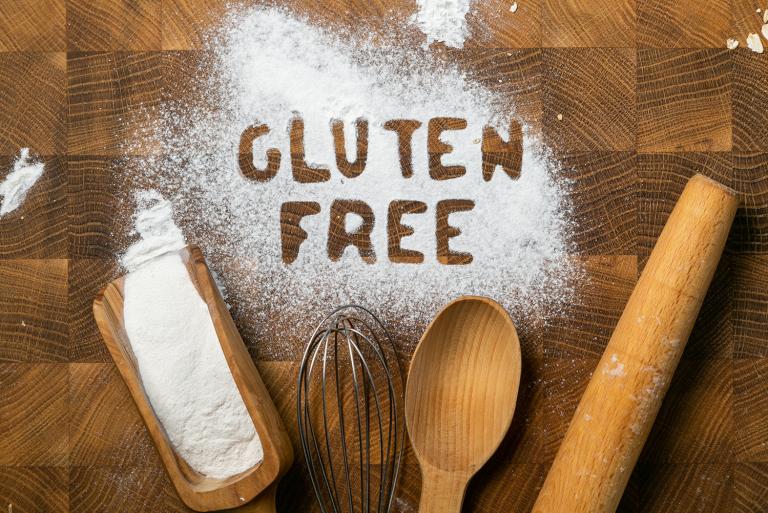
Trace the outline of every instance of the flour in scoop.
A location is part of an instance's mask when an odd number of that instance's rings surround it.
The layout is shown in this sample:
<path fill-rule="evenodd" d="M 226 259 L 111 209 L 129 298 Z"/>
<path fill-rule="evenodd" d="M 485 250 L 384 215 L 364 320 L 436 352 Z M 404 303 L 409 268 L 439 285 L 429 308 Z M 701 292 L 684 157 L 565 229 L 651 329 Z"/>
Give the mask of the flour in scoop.
<path fill-rule="evenodd" d="M 128 251 L 130 266 L 140 260 L 140 265 L 126 276 L 124 291 L 124 319 L 126 332 L 136 359 L 143 387 L 156 414 L 175 449 L 195 470 L 209 477 L 223 479 L 249 469 L 263 459 L 263 447 L 228 366 L 206 304 L 198 293 L 180 256 L 172 251 L 183 238 L 173 223 L 169 204 L 157 193 L 150 192 L 143 195 L 143 199 L 154 200 L 137 214 L 137 228 L 144 238 Z M 151 259 L 135 259 L 137 255 L 156 255 Z"/>

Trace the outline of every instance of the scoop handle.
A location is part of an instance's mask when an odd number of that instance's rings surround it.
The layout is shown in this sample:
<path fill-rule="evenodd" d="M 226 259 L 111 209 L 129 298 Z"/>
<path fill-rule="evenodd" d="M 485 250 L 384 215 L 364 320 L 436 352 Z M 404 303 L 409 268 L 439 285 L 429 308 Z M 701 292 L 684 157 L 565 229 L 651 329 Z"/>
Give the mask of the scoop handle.
<path fill-rule="evenodd" d="M 419 513 L 460 513 L 462 506 L 467 486 L 470 476 L 462 472 L 448 471 L 422 464 L 421 468 L 422 474 L 422 484 Z"/>
<path fill-rule="evenodd" d="M 689 181 L 668 220 L 652 252 L 600 361 L 586 389 L 534 506 L 533 513 L 614 513 L 657 414 L 712 279 L 725 244 L 738 204 L 735 191 L 697 174 Z"/>

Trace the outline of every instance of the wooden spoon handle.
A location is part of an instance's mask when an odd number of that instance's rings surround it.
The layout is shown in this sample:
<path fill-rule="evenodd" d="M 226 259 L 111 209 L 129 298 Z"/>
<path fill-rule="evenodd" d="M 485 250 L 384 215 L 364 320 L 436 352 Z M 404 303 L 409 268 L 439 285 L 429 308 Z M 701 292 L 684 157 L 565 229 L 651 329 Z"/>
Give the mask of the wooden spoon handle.
<path fill-rule="evenodd" d="M 631 473 L 649 433 L 686 343 L 720 258 L 738 203 L 734 191 L 698 174 L 690 180 L 668 220 L 627 304 L 605 351 L 584 393 L 533 509 L 533 513 L 611 513 L 615 512 Z"/>
<path fill-rule="evenodd" d="M 460 513 L 469 477 L 463 473 L 445 471 L 434 468 L 425 468 L 422 464 L 422 484 L 419 513 Z"/>

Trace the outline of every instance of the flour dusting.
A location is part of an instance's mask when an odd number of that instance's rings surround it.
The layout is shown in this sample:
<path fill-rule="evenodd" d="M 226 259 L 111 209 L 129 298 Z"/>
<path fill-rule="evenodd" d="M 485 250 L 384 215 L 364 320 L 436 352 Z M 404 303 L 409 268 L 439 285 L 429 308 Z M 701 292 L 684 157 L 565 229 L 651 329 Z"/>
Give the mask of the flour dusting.
<path fill-rule="evenodd" d="M 140 235 L 140 240 L 128 248 L 121 260 L 122 266 L 128 271 L 133 271 L 137 269 L 143 264 L 161 255 L 182 249 L 186 244 L 183 234 L 173 220 L 172 205 L 155 190 L 147 190 L 139 191 L 135 194 L 138 209 L 134 221 L 136 234 Z"/>
<path fill-rule="evenodd" d="M 443 304 L 462 294 L 485 294 L 502 302 L 518 323 L 539 322 L 569 299 L 577 270 L 568 255 L 571 222 L 567 183 L 549 157 L 546 149 L 525 129 L 522 169 L 519 178 L 510 178 L 499 167 L 488 182 L 483 179 L 481 142 L 484 125 L 493 125 L 504 138 L 516 111 L 509 100 L 481 86 L 457 65 L 442 61 L 425 50 L 360 40 L 325 30 L 286 10 L 273 8 L 251 8 L 232 12 L 207 42 L 211 57 L 200 65 L 184 98 L 163 105 L 159 120 L 128 144 L 127 151 L 157 141 L 165 154 L 126 161 L 123 172 L 137 173 L 164 195 L 183 216 L 186 239 L 201 246 L 211 266 L 218 271 L 236 308 L 237 320 L 258 338 L 291 335 L 305 336 L 319 313 L 349 302 L 374 307 L 396 332 L 421 327 Z M 351 246 L 336 263 L 327 254 L 330 206 L 336 198 L 364 201 L 376 215 L 371 238 L 376 258 L 366 263 Z M 387 208 L 392 200 L 418 200 L 428 205 L 426 213 L 405 215 L 403 220 L 415 233 L 402 239 L 402 247 L 423 253 L 423 264 L 392 263 L 387 255 Z M 444 165 L 465 165 L 466 173 L 459 178 L 437 181 L 428 176 L 427 122 L 442 115 L 466 119 L 467 129 L 443 132 L 442 139 L 454 149 L 442 158 Z M 471 265 L 444 265 L 436 259 L 435 211 L 439 201 L 455 198 L 474 202 L 473 210 L 450 215 L 450 222 L 461 234 L 449 240 L 452 250 L 472 253 Z M 337 170 L 330 122 L 343 121 L 348 159 L 355 155 L 355 121 L 362 118 L 369 123 L 367 167 L 357 178 L 347 178 Z M 308 233 L 293 264 L 282 260 L 280 210 L 284 201 L 316 201 L 321 213 L 303 218 L 300 227 Z M 269 147 L 279 150 L 283 157 L 277 174 L 265 183 L 245 178 L 238 167 L 239 140 L 245 128 L 257 124 L 266 125 L 270 130 L 253 142 L 253 165 L 264 168 Z M 304 121 L 306 161 L 329 169 L 330 180 L 320 183 L 297 183 L 292 177 L 288 128 L 297 116 Z M 421 125 L 412 136 L 413 175 L 406 179 L 401 172 L 397 135 L 383 126 L 392 119 L 417 120 Z M 290 356 L 290 344 L 271 343 L 270 357 Z M 354 215 L 346 217 L 351 229 L 359 225 Z"/>
<path fill-rule="evenodd" d="M 466 17 L 470 9 L 471 0 L 417 0 L 418 6 L 418 11 L 412 18 L 415 23 L 427 37 L 427 46 L 433 42 L 442 42 L 451 47 L 462 48 L 468 32 Z"/>
<path fill-rule="evenodd" d="M 31 160 L 29 148 L 21 148 L 19 156 L 14 163 L 13 169 L 0 184 L 0 216 L 7 214 L 17 209 L 23 202 L 28 192 L 42 175 L 44 170 L 44 162 Z"/>

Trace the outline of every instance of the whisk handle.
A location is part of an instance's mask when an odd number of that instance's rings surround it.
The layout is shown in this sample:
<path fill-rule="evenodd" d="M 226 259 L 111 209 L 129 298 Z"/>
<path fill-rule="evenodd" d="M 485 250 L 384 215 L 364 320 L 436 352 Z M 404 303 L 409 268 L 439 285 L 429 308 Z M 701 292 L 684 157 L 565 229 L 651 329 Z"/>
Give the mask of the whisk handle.
<path fill-rule="evenodd" d="M 422 464 L 422 484 L 419 513 L 460 513 L 468 482 L 471 476 L 464 472 L 447 471 Z"/>

